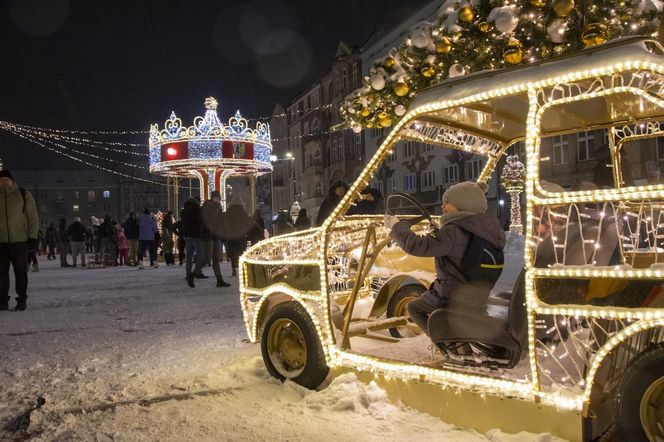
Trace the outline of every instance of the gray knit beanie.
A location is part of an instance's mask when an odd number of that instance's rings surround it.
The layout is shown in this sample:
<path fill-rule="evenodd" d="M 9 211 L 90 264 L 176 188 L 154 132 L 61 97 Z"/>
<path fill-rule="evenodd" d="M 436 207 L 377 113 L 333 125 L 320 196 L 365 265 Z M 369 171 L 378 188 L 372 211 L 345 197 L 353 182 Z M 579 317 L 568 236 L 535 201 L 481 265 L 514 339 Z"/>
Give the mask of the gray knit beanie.
<path fill-rule="evenodd" d="M 480 182 L 465 181 L 454 185 L 447 189 L 443 195 L 443 203 L 448 202 L 455 206 L 458 210 L 470 212 L 477 214 L 485 213 L 488 207 L 485 193 L 488 187 L 486 183 Z"/>

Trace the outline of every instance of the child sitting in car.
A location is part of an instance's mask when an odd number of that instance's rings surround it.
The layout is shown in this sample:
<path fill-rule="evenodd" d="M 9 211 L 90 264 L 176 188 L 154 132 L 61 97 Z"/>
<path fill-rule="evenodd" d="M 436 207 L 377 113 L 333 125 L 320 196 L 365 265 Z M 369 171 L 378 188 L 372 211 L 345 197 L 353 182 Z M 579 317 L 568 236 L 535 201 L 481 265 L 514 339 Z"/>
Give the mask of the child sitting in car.
<path fill-rule="evenodd" d="M 435 257 L 436 278 L 426 292 L 419 298 L 407 304 L 410 318 L 428 335 L 427 321 L 431 313 L 437 309 L 446 307 L 450 302 L 454 302 L 455 290 L 468 282 L 460 266 L 473 235 L 482 238 L 497 250 L 502 250 L 505 245 L 505 234 L 496 215 L 487 212 L 487 202 L 485 194 L 487 187 L 486 183 L 465 181 L 452 186 L 444 193 L 442 206 L 443 214 L 440 218 L 440 227 L 435 235 L 420 236 L 411 231 L 409 224 L 391 215 L 385 215 L 385 227 L 391 230 L 391 237 L 407 254 L 423 257 Z M 457 292 L 456 296 L 464 296 Z"/>

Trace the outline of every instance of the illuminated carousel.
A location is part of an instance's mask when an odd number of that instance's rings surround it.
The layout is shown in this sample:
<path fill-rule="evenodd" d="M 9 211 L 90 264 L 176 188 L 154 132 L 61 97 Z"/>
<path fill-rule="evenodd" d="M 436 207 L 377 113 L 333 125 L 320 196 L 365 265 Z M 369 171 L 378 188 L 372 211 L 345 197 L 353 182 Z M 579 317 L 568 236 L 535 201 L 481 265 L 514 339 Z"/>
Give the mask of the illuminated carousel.
<path fill-rule="evenodd" d="M 269 126 L 265 123 L 257 122 L 255 129 L 248 127 L 248 122 L 241 115 L 238 110 L 225 126 L 220 120 L 217 113 L 218 102 L 214 97 L 208 97 L 205 101 L 206 114 L 195 118 L 192 126 L 183 126 L 181 120 L 173 111 L 161 130 L 156 123 L 151 125 L 149 139 L 149 172 L 171 178 L 173 195 L 178 195 L 177 186 L 178 178 L 197 178 L 200 184 L 200 197 L 202 201 L 209 199 L 211 192 L 217 190 L 221 193 L 223 207 L 226 203 L 226 179 L 233 177 L 248 177 L 251 194 L 251 207 L 253 211 L 255 200 L 256 177 L 272 171 L 270 159 L 272 148 Z M 170 205 L 177 207 L 177 199 Z"/>

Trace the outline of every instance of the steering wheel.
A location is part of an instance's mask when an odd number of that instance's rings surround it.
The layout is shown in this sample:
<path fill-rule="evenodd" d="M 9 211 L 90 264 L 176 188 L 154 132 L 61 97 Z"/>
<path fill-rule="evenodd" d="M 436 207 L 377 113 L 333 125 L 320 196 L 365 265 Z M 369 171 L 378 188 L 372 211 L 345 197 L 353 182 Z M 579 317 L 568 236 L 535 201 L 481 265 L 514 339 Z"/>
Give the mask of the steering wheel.
<path fill-rule="evenodd" d="M 390 202 L 399 198 L 404 199 L 411 203 L 420 211 L 420 215 L 415 218 L 411 219 L 403 220 L 412 226 L 415 225 L 424 220 L 428 220 L 429 223 L 433 231 L 435 231 L 437 227 L 433 221 L 430 214 L 425 207 L 420 204 L 415 198 L 408 194 L 399 192 L 396 192 L 391 194 L 386 198 L 385 203 L 385 213 L 391 215 L 395 215 L 391 213 Z"/>

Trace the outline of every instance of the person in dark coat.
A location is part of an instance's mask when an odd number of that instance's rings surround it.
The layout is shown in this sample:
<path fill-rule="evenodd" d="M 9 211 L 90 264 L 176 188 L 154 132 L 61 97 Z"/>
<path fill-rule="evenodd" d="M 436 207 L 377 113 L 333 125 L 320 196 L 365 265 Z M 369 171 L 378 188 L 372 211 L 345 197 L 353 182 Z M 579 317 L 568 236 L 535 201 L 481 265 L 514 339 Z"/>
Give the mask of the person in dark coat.
<path fill-rule="evenodd" d="M 424 332 L 428 334 L 428 317 L 434 311 L 452 304 L 475 305 L 480 304 L 482 300 L 460 299 L 473 296 L 468 291 L 460 290 L 466 281 L 459 267 L 473 234 L 484 239 L 497 249 L 503 250 L 506 240 L 505 235 L 495 214 L 487 212 L 487 204 L 485 193 L 487 187 L 485 183 L 476 183 L 467 181 L 451 186 L 443 195 L 443 214 L 440 219 L 440 227 L 435 238 L 429 235 L 420 236 L 412 231 L 409 224 L 391 215 L 385 215 L 385 226 L 391 230 L 391 238 L 407 253 L 415 256 L 436 258 L 435 263 L 437 277 L 426 292 L 421 297 L 410 302 L 407 307 L 410 317 Z M 448 259 L 453 265 L 447 264 Z"/>
<path fill-rule="evenodd" d="M 256 209 L 251 219 L 251 226 L 248 231 L 247 236 L 248 241 L 253 245 L 259 242 L 265 238 L 264 233 L 265 227 L 265 223 L 261 215 L 260 209 Z"/>
<path fill-rule="evenodd" d="M 148 208 L 144 208 L 144 210 L 140 217 L 138 222 L 139 228 L 139 268 L 143 268 L 143 260 L 146 250 L 148 253 L 151 266 L 155 268 L 158 267 L 156 253 L 156 240 L 158 232 L 156 223 Z"/>
<path fill-rule="evenodd" d="M 105 215 L 103 223 L 100 225 L 98 230 L 101 241 L 102 252 L 107 255 L 107 264 L 111 265 L 115 265 L 116 261 L 116 256 L 117 238 L 115 230 L 112 224 L 112 220 L 110 215 Z"/>
<path fill-rule="evenodd" d="M 367 187 L 360 194 L 360 200 L 348 210 L 348 215 L 373 215 L 383 212 L 383 199 L 382 194 L 378 189 Z"/>
<path fill-rule="evenodd" d="M 67 261 L 67 254 L 70 253 L 70 244 L 69 239 L 67 233 L 67 227 L 65 218 L 61 218 L 59 222 L 57 233 L 58 241 L 58 245 L 60 257 L 61 267 L 70 267 Z"/>
<path fill-rule="evenodd" d="M 137 254 L 138 249 L 139 229 L 138 221 L 136 212 L 131 211 L 129 216 L 122 225 L 123 230 L 124 228 L 124 233 L 129 245 L 128 260 L 130 265 L 138 265 Z"/>
<path fill-rule="evenodd" d="M 217 282 L 216 287 L 228 287 L 231 285 L 224 281 L 220 268 L 221 252 L 221 240 L 223 239 L 225 230 L 224 226 L 225 222 L 225 217 L 221 205 L 221 196 L 219 191 L 213 191 L 211 194 L 211 199 L 204 202 L 201 208 L 202 227 L 201 238 L 205 255 L 204 263 L 211 263 Z"/>
<path fill-rule="evenodd" d="M 239 257 L 243 254 L 246 249 L 247 241 L 247 233 L 251 225 L 251 218 L 246 212 L 243 204 L 241 200 L 236 199 L 231 202 L 226 211 L 226 242 L 228 249 L 228 253 L 232 268 L 232 275 L 236 277 L 239 264 Z"/>
<path fill-rule="evenodd" d="M 279 210 L 277 218 L 273 225 L 273 232 L 274 236 L 276 236 L 294 232 L 295 231 L 293 226 L 290 222 L 290 218 L 289 214 L 287 210 Z"/>
<path fill-rule="evenodd" d="M 331 185 L 328 195 L 321 205 L 316 220 L 316 226 L 321 226 L 325 220 L 329 217 L 349 188 L 347 184 L 342 180 L 337 180 Z"/>
<path fill-rule="evenodd" d="M 85 268 L 85 246 L 86 230 L 81 221 L 80 217 L 75 217 L 73 223 L 67 227 L 67 233 L 69 239 L 72 251 L 73 263 L 73 267 L 77 267 L 77 259 L 80 253 L 81 259 L 81 266 Z"/>
<path fill-rule="evenodd" d="M 45 232 L 45 240 L 48 250 L 47 260 L 55 260 L 56 247 L 58 243 L 58 239 L 57 230 L 54 223 L 52 221 L 49 226 Z"/>
<path fill-rule="evenodd" d="M 180 218 L 182 223 L 180 230 L 181 235 L 185 238 L 186 254 L 186 278 L 187 282 L 190 287 L 195 287 L 194 280 L 197 274 L 202 274 L 202 270 L 204 262 L 204 256 L 203 245 L 201 241 L 201 233 L 202 225 L 200 201 L 197 197 L 189 197 L 184 203 Z M 194 266 L 194 257 L 196 261 Z"/>
<path fill-rule="evenodd" d="M 179 265 L 183 265 L 185 257 L 185 241 L 182 235 L 181 231 L 182 225 L 182 221 L 178 219 L 173 225 L 173 232 L 177 237 L 177 247 L 178 253 Z"/>
<path fill-rule="evenodd" d="M 297 231 L 305 230 L 311 228 L 310 221 L 308 217 L 306 208 L 300 208 L 297 219 L 293 225 L 294 230 Z"/>

